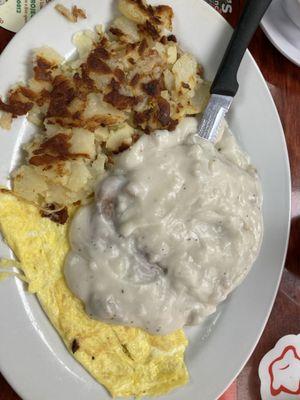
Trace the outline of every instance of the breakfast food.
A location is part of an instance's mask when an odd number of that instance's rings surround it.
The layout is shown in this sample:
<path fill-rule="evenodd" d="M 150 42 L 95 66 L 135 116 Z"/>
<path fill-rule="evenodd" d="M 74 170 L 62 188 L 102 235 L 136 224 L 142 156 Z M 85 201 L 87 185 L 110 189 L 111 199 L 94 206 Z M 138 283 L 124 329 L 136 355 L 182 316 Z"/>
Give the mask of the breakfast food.
<path fill-rule="evenodd" d="M 167 336 L 152 336 L 139 329 L 125 327 L 106 324 L 92 319 L 85 313 L 82 303 L 71 293 L 66 284 L 63 275 L 64 259 L 69 250 L 68 233 L 68 223 L 60 225 L 41 217 L 37 208 L 33 205 L 16 197 L 7 191 L 0 193 L 0 229 L 5 238 L 7 243 L 14 252 L 27 279 L 29 292 L 37 294 L 39 300 L 50 320 L 59 333 L 71 354 L 85 367 L 96 380 L 104 385 L 114 397 L 148 396 L 161 395 L 175 388 L 184 384 L 188 381 L 188 374 L 183 357 L 187 342 L 183 331 L 179 330 Z"/>
<path fill-rule="evenodd" d="M 71 293 L 64 280 L 64 260 L 69 250 L 68 234 L 70 219 L 77 206 L 91 201 L 97 183 L 113 163 L 115 154 L 122 152 L 139 138 L 144 132 L 148 134 L 159 128 L 175 129 L 180 120 L 188 114 L 195 114 L 203 110 L 208 94 L 208 85 L 202 78 L 202 69 L 191 55 L 181 51 L 174 35 L 170 33 L 173 13 L 169 6 L 151 7 L 139 1 L 121 0 L 118 5 L 122 15 L 115 20 L 106 34 L 100 25 L 93 31 L 80 32 L 73 38 L 79 56 L 67 62 L 52 49 L 45 47 L 36 51 L 34 58 L 34 76 L 25 84 L 19 84 L 12 88 L 5 101 L 0 100 L 0 123 L 3 129 L 9 129 L 14 118 L 23 115 L 40 128 L 32 140 L 24 145 L 25 163 L 12 173 L 12 193 L 5 190 L 0 193 L 0 228 L 3 236 L 19 261 L 17 265 L 25 273 L 17 275 L 28 283 L 28 291 L 36 294 L 47 315 L 61 336 L 71 354 L 114 396 L 130 397 L 161 395 L 189 381 L 184 359 L 184 354 L 187 343 L 183 330 L 178 330 L 167 336 L 153 336 L 138 328 L 112 325 L 94 320 L 86 314 L 82 302 Z M 0 278 L 10 275 L 5 271 Z M 2 267 L 10 264 L 2 261 Z"/>
<path fill-rule="evenodd" d="M 8 129 L 16 117 L 24 115 L 40 129 L 23 147 L 25 156 L 21 164 L 12 174 L 12 191 L 0 190 L 0 230 L 18 260 L 18 267 L 24 274 L 18 275 L 27 282 L 29 291 L 36 294 L 47 315 L 61 336 L 71 354 L 114 396 L 131 397 L 161 395 L 189 381 L 184 359 L 187 343 L 182 326 L 201 323 L 245 277 L 258 253 L 262 234 L 260 183 L 255 170 L 226 127 L 215 147 L 196 136 L 197 124 L 195 116 L 203 111 L 209 94 L 209 84 L 203 80 L 203 70 L 194 57 L 181 49 L 172 31 L 173 10 L 167 6 L 150 6 L 142 0 L 118 0 L 120 14 L 105 32 L 101 25 L 93 31 L 80 32 L 73 37 L 78 55 L 66 61 L 52 49 L 45 47 L 36 51 L 34 58 L 33 77 L 25 84 L 19 84 L 11 89 L 5 101 L 0 99 L 0 126 Z M 58 8 L 66 16 L 69 10 Z"/>
<path fill-rule="evenodd" d="M 150 136 L 143 136 L 130 149 L 116 157 L 114 167 L 98 185 L 94 202 L 78 211 L 71 225 L 70 240 L 72 250 L 67 257 L 65 273 L 69 287 L 85 303 L 87 313 L 103 321 L 141 328 L 153 334 L 167 334 L 185 326 L 199 324 L 209 315 L 215 312 L 217 306 L 245 277 L 257 256 L 262 236 L 261 189 L 258 177 L 247 156 L 241 151 L 232 135 L 225 129 L 222 140 L 215 146 L 197 136 L 197 119 L 188 117 L 180 123 L 174 132 L 160 131 Z"/>
<path fill-rule="evenodd" d="M 56 10 L 69 21 L 74 23 L 78 21 L 78 19 L 86 19 L 86 15 L 85 11 L 75 6 L 72 7 L 71 10 L 65 7 L 64 5 L 60 4 L 56 4 L 55 7 Z"/>
<path fill-rule="evenodd" d="M 112 162 L 112 156 L 130 146 L 143 132 L 150 133 L 158 129 L 174 130 L 179 121 L 187 115 L 194 115 L 202 111 L 206 103 L 209 85 L 203 80 L 202 69 L 193 56 L 181 50 L 175 36 L 171 33 L 173 12 L 169 6 L 152 7 L 139 0 L 120 0 L 118 4 L 121 15 L 114 20 L 105 32 L 100 25 L 93 31 L 86 31 L 76 34 L 73 39 L 78 54 L 77 58 L 67 61 L 52 49 L 45 47 L 36 51 L 34 58 L 33 76 L 26 85 L 18 85 L 9 92 L 6 102 L 0 101 L 0 109 L 4 112 L 2 116 L 2 127 L 9 127 L 11 119 L 28 113 L 28 119 L 40 127 L 40 132 L 24 145 L 25 161 L 13 174 L 12 181 L 15 193 L 39 206 L 43 215 L 52 217 L 58 222 L 64 223 L 67 218 L 67 207 L 80 203 L 91 201 L 97 181 Z"/>

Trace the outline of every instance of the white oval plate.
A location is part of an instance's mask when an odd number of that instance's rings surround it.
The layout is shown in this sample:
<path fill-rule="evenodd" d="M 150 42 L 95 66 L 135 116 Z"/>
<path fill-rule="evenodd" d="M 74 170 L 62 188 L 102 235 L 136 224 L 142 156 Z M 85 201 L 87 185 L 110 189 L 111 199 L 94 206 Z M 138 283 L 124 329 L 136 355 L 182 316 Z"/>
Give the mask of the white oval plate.
<path fill-rule="evenodd" d="M 186 329 L 190 342 L 186 356 L 186 361 L 191 377 L 189 384 L 173 392 L 164 398 L 169 400 L 196 399 L 214 400 L 224 391 L 241 369 L 253 350 L 262 332 L 271 309 L 280 279 L 286 252 L 290 217 L 290 178 L 288 157 L 282 127 L 274 104 L 265 82 L 251 55 L 246 53 L 239 73 L 240 89 L 229 116 L 229 124 L 243 147 L 249 153 L 261 176 L 264 194 L 264 215 L 265 233 L 260 255 L 247 279 L 222 306 L 217 316 L 213 317 L 205 326 Z M 24 400 L 92 400 L 109 399 L 107 392 L 70 356 L 39 305 L 35 297 L 25 292 L 20 282 L 11 279 L 2 283 L 0 289 L 0 367 L 3 374 Z M 74 51 L 71 41 L 72 34 L 79 30 L 89 28 L 96 24 L 109 22 L 114 12 L 113 0 L 76 0 L 76 4 L 87 11 L 88 19 L 75 24 L 69 23 L 54 11 L 55 1 L 49 4 L 20 31 L 7 47 L 0 59 L 0 93 L 4 93 L 10 85 L 26 77 L 32 48 L 48 44 L 66 56 L 70 56 Z M 213 78 L 231 33 L 231 29 L 222 17 L 203 1 L 199 0 L 166 0 L 175 10 L 175 32 L 183 47 L 194 53 L 205 68 L 208 80 Z M 24 117 L 14 122 L 12 132 L 0 132 L 0 183 L 7 183 L 8 172 L 15 166 L 18 159 L 20 145 L 33 130 Z M 1 255 L 10 254 L 2 244 Z M 74 3 L 69 0 L 63 0 L 66 7 Z"/>

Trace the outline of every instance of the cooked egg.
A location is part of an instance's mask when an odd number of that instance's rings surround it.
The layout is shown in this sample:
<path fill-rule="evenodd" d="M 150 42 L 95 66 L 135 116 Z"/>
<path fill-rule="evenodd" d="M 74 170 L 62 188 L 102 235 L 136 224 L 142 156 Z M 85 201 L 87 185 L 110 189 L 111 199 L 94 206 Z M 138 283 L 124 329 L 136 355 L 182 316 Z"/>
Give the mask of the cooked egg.
<path fill-rule="evenodd" d="M 85 313 L 82 302 L 73 295 L 66 285 L 63 275 L 64 259 L 69 250 L 68 233 L 68 225 L 58 225 L 46 218 L 41 217 L 37 208 L 33 205 L 17 198 L 9 192 L 3 190 L 0 194 L 0 229 L 6 242 L 14 252 L 27 279 L 29 292 L 36 294 L 44 310 L 63 340 L 68 350 L 97 381 L 105 386 L 113 397 L 150 396 L 162 395 L 179 386 L 186 384 L 188 380 L 188 374 L 184 361 L 184 354 L 187 344 L 187 340 L 182 329 L 166 336 L 152 336 L 140 329 L 106 324 L 92 319 Z"/>

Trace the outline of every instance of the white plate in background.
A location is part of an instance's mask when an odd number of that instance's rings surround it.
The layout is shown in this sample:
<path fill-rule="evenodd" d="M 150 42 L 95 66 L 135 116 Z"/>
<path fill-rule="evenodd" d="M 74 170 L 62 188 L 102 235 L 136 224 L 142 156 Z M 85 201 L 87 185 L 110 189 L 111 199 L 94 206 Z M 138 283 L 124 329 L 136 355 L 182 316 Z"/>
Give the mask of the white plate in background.
<path fill-rule="evenodd" d="M 272 307 L 280 279 L 286 252 L 290 221 L 290 179 L 289 164 L 284 136 L 278 115 L 265 81 L 251 55 L 247 51 L 239 72 L 240 89 L 229 114 L 229 124 L 244 149 L 249 153 L 261 176 L 264 195 L 264 204 L 263 208 L 265 233 L 260 254 L 251 272 L 244 282 L 220 308 L 218 315 L 211 318 L 204 327 L 186 328 L 190 342 L 186 355 L 186 361 L 191 377 L 190 383 L 162 398 L 170 400 L 215 400 L 227 387 L 239 372 L 252 352 L 261 334 Z M 44 313 L 35 297 L 25 292 L 21 283 L 14 279 L 9 279 L 0 285 L 0 369 L 6 378 L 24 400 L 98 400 L 110 398 L 107 393 L 70 355 Z M 87 10 L 88 19 L 72 25 L 54 11 L 55 0 L 39 12 L 12 40 L 0 58 L 0 93 L 5 93 L 9 85 L 26 78 L 29 69 L 28 64 L 32 49 L 46 44 L 53 47 L 66 56 L 70 56 L 75 52 L 70 40 L 74 32 L 92 27 L 96 24 L 109 22 L 113 12 L 113 0 L 76 0 L 76 5 Z M 202 0 L 164 0 L 175 10 L 175 32 L 182 46 L 194 53 L 204 66 L 207 78 L 212 80 L 231 34 L 231 29 L 222 17 Z M 20 149 L 20 145 L 32 131 L 30 124 L 23 117 L 14 122 L 11 132 L 0 132 L 0 184 L 6 184 L 9 171 L 16 165 Z M 2 243 L 0 254 L 6 256 L 10 253 Z M 74 3 L 70 0 L 63 0 L 66 7 Z"/>
<path fill-rule="evenodd" d="M 266 35 L 274 46 L 287 58 L 296 65 L 300 66 L 300 29 L 288 16 L 284 8 L 284 0 L 273 0 L 263 19 L 262 18 L 261 26 Z M 292 2 L 296 0 L 288 0 Z"/>

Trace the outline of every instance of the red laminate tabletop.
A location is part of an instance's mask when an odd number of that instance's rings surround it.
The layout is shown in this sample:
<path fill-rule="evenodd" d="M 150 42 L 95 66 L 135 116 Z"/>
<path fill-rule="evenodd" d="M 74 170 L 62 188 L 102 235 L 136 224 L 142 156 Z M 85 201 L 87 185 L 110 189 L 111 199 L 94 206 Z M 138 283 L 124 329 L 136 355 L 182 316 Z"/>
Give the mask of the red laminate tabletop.
<path fill-rule="evenodd" d="M 290 241 L 283 277 L 274 307 L 264 332 L 253 354 L 227 395 L 225 400 L 258 400 L 260 396 L 260 385 L 258 375 L 258 365 L 264 354 L 274 346 L 279 338 L 287 334 L 295 334 L 300 332 L 300 68 L 294 65 L 280 54 L 268 40 L 260 28 L 251 42 L 250 49 L 267 82 L 276 104 L 285 132 L 291 166 L 292 178 L 292 221 Z M 226 5 L 224 16 L 234 27 L 242 9 L 243 0 L 226 0 L 222 2 Z M 0 374 L 0 400 L 19 400 L 19 397 Z M 12 33 L 0 28 L 0 53 L 13 36 Z M 218 1 L 212 0 L 211 3 L 218 3 Z"/>

